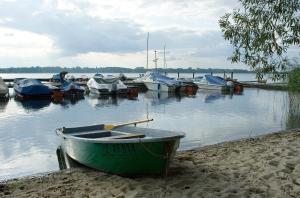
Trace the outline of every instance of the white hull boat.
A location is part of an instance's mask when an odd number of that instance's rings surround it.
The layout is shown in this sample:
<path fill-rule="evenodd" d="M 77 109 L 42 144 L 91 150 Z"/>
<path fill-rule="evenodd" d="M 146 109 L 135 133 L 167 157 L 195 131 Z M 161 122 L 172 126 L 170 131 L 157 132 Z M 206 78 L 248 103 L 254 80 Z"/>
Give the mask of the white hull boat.
<path fill-rule="evenodd" d="M 91 93 L 96 94 L 103 95 L 108 94 L 124 94 L 128 92 L 128 89 L 126 85 L 117 77 L 111 75 L 105 76 L 104 76 L 100 74 L 96 74 L 95 76 L 90 79 L 87 83 L 87 85 Z"/>
<path fill-rule="evenodd" d="M 233 84 L 230 82 L 228 82 L 222 78 L 217 76 L 206 75 L 203 77 L 196 77 L 193 81 L 198 87 L 200 89 L 211 90 L 228 91 L 232 88 L 233 88 Z"/>
<path fill-rule="evenodd" d="M 165 84 L 158 82 L 145 81 L 144 83 L 148 90 L 162 92 L 174 92 L 175 90 L 175 86 L 169 86 Z"/>
<path fill-rule="evenodd" d="M 142 82 L 144 83 L 148 90 L 162 92 L 174 92 L 178 89 L 179 91 L 180 87 L 180 83 L 174 79 L 163 75 L 157 72 L 153 72 L 155 71 L 151 72 L 147 72 L 144 76 L 142 76 L 134 81 L 137 82 Z"/>

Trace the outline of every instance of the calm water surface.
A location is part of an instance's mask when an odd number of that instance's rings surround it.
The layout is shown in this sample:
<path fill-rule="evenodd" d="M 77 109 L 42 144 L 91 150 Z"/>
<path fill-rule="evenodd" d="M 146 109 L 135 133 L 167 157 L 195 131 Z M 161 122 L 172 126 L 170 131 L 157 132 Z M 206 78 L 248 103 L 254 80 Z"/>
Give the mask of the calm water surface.
<path fill-rule="evenodd" d="M 300 117 L 300 95 L 281 91 L 271 91 L 259 89 L 245 89 L 243 95 L 223 95 L 217 92 L 198 91 L 195 96 L 173 96 L 151 92 L 142 93 L 134 100 L 123 98 L 114 98 L 100 99 L 96 97 L 87 95 L 84 100 L 74 102 L 68 101 L 58 104 L 48 101 L 35 101 L 19 102 L 12 98 L 7 102 L 0 102 L 0 180 L 55 170 L 59 169 L 56 150 L 60 143 L 60 140 L 53 131 L 60 126 L 70 127 L 103 123 L 115 123 L 143 119 L 147 117 L 154 118 L 154 121 L 146 124 L 142 124 L 138 126 L 161 129 L 182 131 L 186 133 L 186 137 L 181 142 L 180 150 L 189 149 L 206 145 L 269 133 L 283 129 L 300 127 L 299 121 Z"/>

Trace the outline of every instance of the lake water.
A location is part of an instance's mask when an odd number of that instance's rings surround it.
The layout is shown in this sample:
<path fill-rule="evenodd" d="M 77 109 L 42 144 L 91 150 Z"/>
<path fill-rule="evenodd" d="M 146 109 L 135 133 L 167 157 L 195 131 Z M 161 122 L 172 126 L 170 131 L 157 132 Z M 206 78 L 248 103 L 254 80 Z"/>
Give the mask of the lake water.
<path fill-rule="evenodd" d="M 142 127 L 181 131 L 186 132 L 186 137 L 181 141 L 180 150 L 184 150 L 236 139 L 251 137 L 284 129 L 300 127 L 300 94 L 290 93 L 283 91 L 276 91 L 248 88 L 241 95 L 226 95 L 216 92 L 211 92 L 199 90 L 195 96 L 172 96 L 165 93 L 160 94 L 153 92 L 140 93 L 137 99 L 119 98 L 111 98 L 101 99 L 86 94 L 85 99 L 77 101 L 67 101 L 57 104 L 50 101 L 31 101 L 21 102 L 12 98 L 7 102 L 0 102 L 0 180 L 57 170 L 59 169 L 56 151 L 61 141 L 56 135 L 54 130 L 62 126 L 69 127 L 106 123 L 118 123 L 142 119 L 147 117 L 155 119 L 152 122 L 138 125 Z"/>

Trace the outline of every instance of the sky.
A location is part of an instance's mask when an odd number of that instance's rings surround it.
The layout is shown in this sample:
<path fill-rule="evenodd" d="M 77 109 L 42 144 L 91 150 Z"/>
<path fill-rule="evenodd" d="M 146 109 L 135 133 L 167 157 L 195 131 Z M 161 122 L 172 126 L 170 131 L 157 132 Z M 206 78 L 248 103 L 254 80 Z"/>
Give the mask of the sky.
<path fill-rule="evenodd" d="M 154 50 L 157 50 L 158 66 L 163 67 L 164 44 L 167 67 L 200 68 L 248 69 L 243 64 L 232 64 L 228 58 L 233 50 L 228 42 L 223 39 L 218 23 L 220 17 L 234 9 L 237 4 L 237 0 L 119 0 L 8 0 L 0 0 L 0 67 L 21 66 L 62 66 L 69 67 L 74 66 L 91 67 L 112 66 L 137 67 L 142 66 L 146 67 L 146 51 L 147 35 L 149 31 L 149 68 L 154 67 Z"/>

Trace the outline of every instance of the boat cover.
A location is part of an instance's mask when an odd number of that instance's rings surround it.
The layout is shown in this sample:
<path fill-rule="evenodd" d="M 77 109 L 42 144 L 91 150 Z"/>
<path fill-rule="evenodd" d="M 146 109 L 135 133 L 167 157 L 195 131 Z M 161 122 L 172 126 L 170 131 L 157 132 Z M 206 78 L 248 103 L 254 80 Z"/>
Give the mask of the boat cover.
<path fill-rule="evenodd" d="M 45 95 L 49 94 L 50 95 L 52 91 L 51 91 L 49 87 L 45 85 L 38 80 L 34 79 L 21 79 L 19 80 L 15 80 L 14 87 L 15 90 L 21 94 L 32 95 Z"/>
<path fill-rule="evenodd" d="M 219 85 L 227 85 L 227 81 L 221 77 L 218 76 L 206 75 L 205 76 L 206 81 L 210 84 Z"/>
<path fill-rule="evenodd" d="M 80 92 L 84 92 L 84 91 L 80 86 L 79 84 L 72 82 L 70 82 L 64 81 L 62 85 L 63 90 L 66 92 L 73 90 L 79 91 Z"/>
<path fill-rule="evenodd" d="M 59 74 L 55 74 L 52 76 L 52 80 L 56 82 L 60 82 L 62 79 L 61 80 L 61 75 Z"/>
<path fill-rule="evenodd" d="M 95 74 L 97 75 L 93 75 L 95 76 L 93 77 L 97 83 L 102 84 L 107 84 L 118 83 L 119 79 L 120 81 L 119 77 L 116 77 L 112 75 L 102 76 L 104 75 Z"/>
<path fill-rule="evenodd" d="M 179 85 L 179 82 L 177 81 L 173 78 L 163 75 L 158 72 L 151 72 L 150 74 L 153 80 L 156 81 L 166 84 L 169 86 L 175 86 Z"/>

